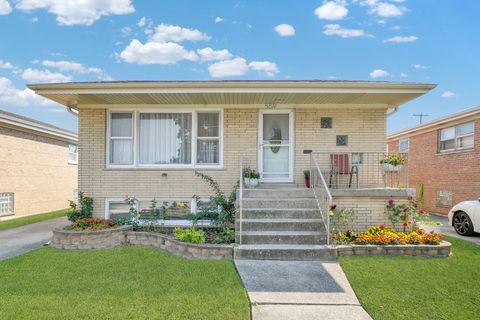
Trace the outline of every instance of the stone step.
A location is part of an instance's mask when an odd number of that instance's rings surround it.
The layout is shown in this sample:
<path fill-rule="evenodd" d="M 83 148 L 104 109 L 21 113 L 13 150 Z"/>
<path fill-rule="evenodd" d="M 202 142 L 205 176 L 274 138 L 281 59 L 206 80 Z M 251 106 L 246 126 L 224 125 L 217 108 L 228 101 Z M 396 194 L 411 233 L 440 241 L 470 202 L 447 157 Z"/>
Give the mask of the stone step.
<path fill-rule="evenodd" d="M 312 245 L 276 244 L 246 244 L 234 248 L 234 255 L 235 259 L 267 260 L 298 260 L 302 261 L 319 260 L 335 260 L 337 257 L 337 250 L 331 246 L 321 245 Z"/>
<path fill-rule="evenodd" d="M 251 188 L 254 189 L 273 189 L 292 188 L 296 188 L 300 187 L 296 184 L 294 183 L 259 183 L 256 188 Z"/>
<path fill-rule="evenodd" d="M 291 218 L 289 219 L 268 218 L 264 219 L 242 219 L 242 230 L 245 231 L 319 231 L 325 229 L 323 219 L 295 219 Z M 239 219 L 236 222 L 236 229 L 239 231 L 240 227 Z"/>
<path fill-rule="evenodd" d="M 295 209 L 304 208 L 318 208 L 316 200 L 311 198 L 303 198 L 281 199 L 251 199 L 247 198 L 242 200 L 243 208 L 262 208 L 271 209 L 276 208 L 280 209 L 297 208 Z"/>
<path fill-rule="evenodd" d="M 256 199 L 281 199 L 304 198 L 314 198 L 313 192 L 311 189 L 301 188 L 290 188 L 286 189 L 243 189 L 243 199 L 249 198 Z M 237 195 L 239 199 L 239 192 L 238 190 Z"/>
<path fill-rule="evenodd" d="M 310 231 L 242 231 L 242 244 L 326 244 L 326 232 Z"/>
<path fill-rule="evenodd" d="M 287 219 L 291 218 L 296 219 L 321 219 L 321 214 L 319 210 L 314 208 L 300 209 L 296 208 L 282 209 L 276 209 L 254 208 L 244 208 L 242 211 L 242 219 L 267 219 L 271 218 L 282 219 Z"/>

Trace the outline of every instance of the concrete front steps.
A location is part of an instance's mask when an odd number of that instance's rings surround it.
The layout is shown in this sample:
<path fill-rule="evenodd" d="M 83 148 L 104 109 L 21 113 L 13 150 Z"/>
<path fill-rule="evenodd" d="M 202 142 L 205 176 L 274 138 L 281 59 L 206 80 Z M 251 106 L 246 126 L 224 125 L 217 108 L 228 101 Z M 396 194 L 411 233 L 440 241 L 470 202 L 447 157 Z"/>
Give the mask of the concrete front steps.
<path fill-rule="evenodd" d="M 243 218 L 240 238 L 240 221 L 236 220 L 236 228 L 237 232 L 236 241 L 241 244 L 234 249 L 235 259 L 274 260 L 329 260 L 336 259 L 336 250 L 326 246 L 327 238 L 325 227 L 315 199 L 312 190 L 298 187 L 292 184 L 260 184 L 256 189 L 245 189 L 243 193 Z"/>

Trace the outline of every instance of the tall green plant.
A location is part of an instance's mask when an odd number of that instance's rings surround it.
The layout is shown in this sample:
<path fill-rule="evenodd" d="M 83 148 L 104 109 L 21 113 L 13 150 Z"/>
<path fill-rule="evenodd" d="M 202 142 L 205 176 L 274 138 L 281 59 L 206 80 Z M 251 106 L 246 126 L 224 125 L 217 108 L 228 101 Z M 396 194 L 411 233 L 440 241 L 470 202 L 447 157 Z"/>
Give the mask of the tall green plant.
<path fill-rule="evenodd" d="M 235 220 L 235 213 L 236 191 L 239 185 L 238 181 L 228 196 L 225 195 L 220 188 L 218 182 L 211 177 L 207 175 L 200 172 L 195 172 L 196 176 L 200 177 L 203 180 L 211 187 L 213 191 L 213 195 L 209 197 L 211 206 L 218 209 L 218 214 L 212 217 L 212 223 L 224 227 L 230 224 L 233 224 Z"/>
<path fill-rule="evenodd" d="M 80 192 L 78 196 L 79 206 L 74 202 L 69 200 L 70 204 L 71 209 L 72 208 L 71 212 L 66 216 L 68 216 L 68 220 L 74 222 L 80 219 L 93 217 L 92 216 L 93 210 L 93 200 L 92 198 L 87 196 L 82 192 Z"/>

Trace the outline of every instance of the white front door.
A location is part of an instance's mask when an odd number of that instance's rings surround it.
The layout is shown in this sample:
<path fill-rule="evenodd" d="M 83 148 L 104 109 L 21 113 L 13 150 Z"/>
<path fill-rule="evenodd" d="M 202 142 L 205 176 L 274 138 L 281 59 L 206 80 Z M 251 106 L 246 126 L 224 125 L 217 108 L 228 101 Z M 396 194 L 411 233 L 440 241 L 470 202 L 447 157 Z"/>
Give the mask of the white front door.
<path fill-rule="evenodd" d="M 264 182 L 293 182 L 293 156 L 294 130 L 293 111 L 287 110 L 260 110 L 259 129 L 259 151 L 258 168 L 261 174 L 261 180 Z"/>

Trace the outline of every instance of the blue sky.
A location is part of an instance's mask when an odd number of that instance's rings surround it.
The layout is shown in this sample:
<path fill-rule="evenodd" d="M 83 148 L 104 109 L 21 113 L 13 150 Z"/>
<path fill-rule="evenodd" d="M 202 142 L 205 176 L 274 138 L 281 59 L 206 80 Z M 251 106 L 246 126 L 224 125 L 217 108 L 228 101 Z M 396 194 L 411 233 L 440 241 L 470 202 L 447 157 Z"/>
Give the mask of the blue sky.
<path fill-rule="evenodd" d="M 76 119 L 59 106 L 36 97 L 25 87 L 26 83 L 69 81 L 130 80 L 291 79 L 326 79 L 399 81 L 437 83 L 438 87 L 427 95 L 405 105 L 388 120 L 388 131 L 392 132 L 419 123 L 411 114 L 421 112 L 429 114 L 426 121 L 480 104 L 480 18 L 480 0 L 415 0 L 261 1 L 193 1 L 85 0 L 82 7 L 74 0 L 0 0 L 0 108 L 76 131 Z"/>

